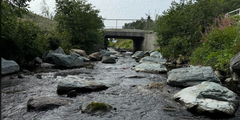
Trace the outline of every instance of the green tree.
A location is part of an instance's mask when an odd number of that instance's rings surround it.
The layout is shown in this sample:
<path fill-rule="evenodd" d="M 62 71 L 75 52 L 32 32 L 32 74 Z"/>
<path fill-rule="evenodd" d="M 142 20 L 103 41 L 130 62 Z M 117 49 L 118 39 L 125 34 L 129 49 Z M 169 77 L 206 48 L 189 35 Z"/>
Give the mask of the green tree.
<path fill-rule="evenodd" d="M 57 27 L 60 33 L 64 32 L 68 32 L 69 36 L 69 40 L 73 47 L 83 49 L 87 52 L 92 51 L 93 47 L 94 49 L 94 44 L 97 44 L 101 42 L 103 43 L 103 40 L 101 30 L 102 29 L 104 25 L 102 19 L 102 17 L 98 15 L 99 11 L 100 10 L 95 10 L 90 3 L 88 3 L 84 0 L 56 0 L 56 12 L 55 19 L 58 23 Z"/>
<path fill-rule="evenodd" d="M 39 31 L 39 27 L 36 26 L 33 22 L 29 21 L 23 21 L 19 18 L 21 17 L 23 13 L 27 12 L 26 10 L 21 8 L 25 5 L 23 3 L 19 4 L 20 8 L 14 4 L 13 5 L 13 1 L 3 1 L 1 5 L 1 50 L 2 54 L 0 55 L 6 59 L 12 59 L 14 60 L 21 65 L 25 62 L 28 61 L 35 59 L 33 58 L 40 55 L 40 51 L 37 49 L 37 46 L 35 46 L 34 41 L 37 37 Z"/>
<path fill-rule="evenodd" d="M 127 23 L 124 24 L 123 29 L 134 29 L 132 28 L 136 29 L 147 30 L 152 30 L 154 25 L 154 21 L 149 17 L 151 16 L 148 16 L 148 19 L 141 18 L 140 20 L 136 20 L 135 22 Z"/>
<path fill-rule="evenodd" d="M 237 6 L 240 7 L 240 2 L 235 0 L 181 0 L 180 3 L 172 2 L 171 7 L 167 10 L 163 12 L 163 15 L 159 16 L 155 22 L 155 30 L 158 35 L 158 45 L 160 46 L 160 50 L 165 57 L 172 58 L 177 58 L 179 54 L 186 56 L 190 56 L 193 50 L 197 48 L 201 44 L 200 42 L 201 36 L 200 31 L 205 32 L 210 25 L 214 23 L 214 19 L 218 17 L 218 15 L 227 13 L 232 10 L 236 9 Z M 227 6 L 231 4 L 235 5 L 233 7 Z"/>

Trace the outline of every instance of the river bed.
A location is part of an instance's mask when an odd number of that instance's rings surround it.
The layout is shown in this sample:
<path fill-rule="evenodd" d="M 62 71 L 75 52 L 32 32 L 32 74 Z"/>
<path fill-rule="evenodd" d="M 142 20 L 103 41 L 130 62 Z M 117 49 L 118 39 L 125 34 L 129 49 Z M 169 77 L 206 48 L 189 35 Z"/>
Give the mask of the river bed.
<path fill-rule="evenodd" d="M 212 119 L 206 116 L 193 114 L 187 111 L 185 107 L 172 99 L 172 96 L 178 91 L 182 89 L 166 85 L 167 74 L 154 74 L 131 71 L 131 67 L 139 64 L 129 56 L 119 57 L 116 64 L 106 64 L 99 62 L 90 62 L 94 64 L 94 68 L 79 68 L 63 70 L 57 69 L 50 72 L 42 72 L 42 79 L 36 79 L 36 73 L 33 75 L 24 75 L 24 79 L 19 79 L 16 75 L 6 76 L 1 79 L 1 98 L 2 96 L 1 109 L 1 120 L 186 120 L 203 119 L 205 120 Z M 55 74 L 60 72 L 71 73 L 79 73 L 77 74 L 73 74 L 81 78 L 88 79 L 95 81 L 101 81 L 111 86 L 106 90 L 96 92 L 80 94 L 74 98 L 69 98 L 64 95 L 60 96 L 56 93 L 59 80 L 66 76 L 56 76 Z M 27 112 L 27 102 L 29 98 L 35 96 L 51 96 L 63 98 L 69 100 L 70 104 L 51 110 L 39 112 Z M 103 102 L 117 108 L 103 115 L 93 115 L 81 112 L 79 108 L 82 104 L 88 102 Z M 152 82 L 161 82 L 165 84 L 165 87 L 161 90 L 148 88 L 147 85 Z M 240 109 L 239 107 L 234 117 L 227 119 L 234 120 L 240 120 Z M 127 75 L 131 75 L 144 76 L 141 78 L 126 78 Z"/>

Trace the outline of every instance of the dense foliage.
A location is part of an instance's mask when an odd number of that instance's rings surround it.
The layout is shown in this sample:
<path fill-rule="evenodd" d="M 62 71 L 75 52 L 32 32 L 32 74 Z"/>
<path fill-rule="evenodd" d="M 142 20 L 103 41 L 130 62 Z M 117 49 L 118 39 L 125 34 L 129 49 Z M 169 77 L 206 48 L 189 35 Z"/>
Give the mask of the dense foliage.
<path fill-rule="evenodd" d="M 158 45 L 160 46 L 160 50 L 163 55 L 168 58 L 177 58 L 180 54 L 184 56 L 189 56 L 193 53 L 191 52 L 200 45 L 201 45 L 200 41 L 201 37 L 200 31 L 203 32 L 206 30 L 209 25 L 213 24 L 214 20 L 218 15 L 223 14 L 236 9 L 240 7 L 240 3 L 239 0 L 185 0 L 181 0 L 180 3 L 172 2 L 171 8 L 166 11 L 162 13 L 164 14 L 158 17 L 155 22 L 155 30 L 158 35 Z"/>
<path fill-rule="evenodd" d="M 93 45 L 102 42 L 101 33 L 100 29 L 103 27 L 102 18 L 98 16 L 99 10 L 93 10 L 91 4 L 87 4 L 86 1 L 81 0 L 57 0 L 57 13 L 56 17 L 57 22 L 53 20 L 36 15 L 28 11 L 27 8 L 28 6 L 26 2 L 31 0 L 5 0 L 1 2 L 1 53 L 2 51 L 1 57 L 11 60 L 15 60 L 21 66 L 25 63 L 31 61 L 36 57 L 41 57 L 45 51 L 49 50 L 53 50 L 61 46 L 67 54 L 71 48 L 80 48 L 89 51 L 94 49 Z M 69 7 L 64 5 L 69 4 Z M 56 25 L 58 26 L 56 30 Z"/>
<path fill-rule="evenodd" d="M 102 17 L 98 15 L 99 11 L 94 9 L 93 9 L 92 5 L 88 3 L 87 4 L 85 0 L 56 0 L 56 12 L 55 19 L 58 23 L 57 27 L 60 34 L 66 34 L 68 37 L 69 42 L 71 43 L 74 48 L 78 48 L 83 49 L 87 52 L 92 51 L 94 47 L 94 44 L 103 43 L 103 40 L 101 30 L 103 27 Z"/>
<path fill-rule="evenodd" d="M 22 14 L 26 13 L 26 11 L 27 10 L 19 8 L 24 6 L 26 5 L 22 2 L 24 1 L 19 1 L 19 3 L 15 0 L 11 1 L 7 1 L 9 2 L 3 1 L 1 4 L 1 50 L 2 54 L 0 55 L 6 59 L 12 59 L 21 64 L 25 61 L 28 60 L 32 59 L 41 53 L 37 50 L 35 50 L 36 45 L 35 47 L 34 40 L 36 39 L 39 29 L 33 22 L 29 21 L 20 21 L 22 20 L 18 18 L 22 16 Z M 17 6 L 13 5 L 15 4 L 19 6 Z"/>
<path fill-rule="evenodd" d="M 231 70 L 229 70 L 230 66 L 230 59 L 236 54 L 240 51 L 240 40 L 239 36 L 240 30 L 240 24 L 237 22 L 240 21 L 239 17 L 238 16 L 237 21 L 235 21 L 229 17 L 222 18 L 220 15 L 219 17 L 215 19 L 215 24 L 210 28 L 203 34 L 202 32 L 202 38 L 201 42 L 203 42 L 203 44 L 194 51 L 192 56 L 190 57 L 191 63 L 195 65 L 198 64 L 206 65 L 211 66 L 215 69 L 220 71 L 227 72 Z"/>

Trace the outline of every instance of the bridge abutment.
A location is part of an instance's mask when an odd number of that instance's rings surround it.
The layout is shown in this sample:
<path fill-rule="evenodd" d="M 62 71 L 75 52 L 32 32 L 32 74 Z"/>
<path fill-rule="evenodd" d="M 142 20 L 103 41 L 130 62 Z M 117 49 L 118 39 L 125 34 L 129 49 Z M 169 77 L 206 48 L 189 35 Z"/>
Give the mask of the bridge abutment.
<path fill-rule="evenodd" d="M 159 48 L 157 45 L 157 34 L 152 31 L 139 30 L 133 29 L 108 29 L 104 30 L 104 39 L 109 38 L 117 38 L 128 39 L 132 39 L 133 41 L 133 52 L 140 51 L 151 51 L 155 50 Z"/>

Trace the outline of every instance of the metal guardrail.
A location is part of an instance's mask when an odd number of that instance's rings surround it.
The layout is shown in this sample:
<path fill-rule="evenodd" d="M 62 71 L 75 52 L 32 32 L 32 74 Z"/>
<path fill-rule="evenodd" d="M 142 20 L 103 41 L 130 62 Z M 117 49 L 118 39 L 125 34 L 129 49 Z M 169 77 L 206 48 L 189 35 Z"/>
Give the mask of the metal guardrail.
<path fill-rule="evenodd" d="M 109 28 L 122 29 L 123 27 L 124 26 L 120 26 L 118 25 L 119 21 L 132 22 L 134 22 L 140 19 L 104 19 L 104 21 L 115 21 L 116 26 L 105 26 L 105 28 Z M 135 27 L 133 27 L 129 26 L 129 27 L 126 28 L 128 29 L 135 29 Z"/>
<path fill-rule="evenodd" d="M 234 16 L 239 15 L 240 17 L 240 8 L 237 9 L 230 12 L 226 13 L 226 15 L 229 15 L 236 12 L 237 14 Z"/>

